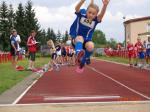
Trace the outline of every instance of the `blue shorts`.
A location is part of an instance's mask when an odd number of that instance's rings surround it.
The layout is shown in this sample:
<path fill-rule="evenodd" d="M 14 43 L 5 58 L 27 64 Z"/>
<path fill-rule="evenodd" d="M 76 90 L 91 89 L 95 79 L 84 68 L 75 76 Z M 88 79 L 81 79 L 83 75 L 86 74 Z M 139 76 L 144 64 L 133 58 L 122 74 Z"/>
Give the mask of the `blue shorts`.
<path fill-rule="evenodd" d="M 139 59 L 144 59 L 145 57 L 145 53 L 144 52 L 140 52 L 138 53 Z"/>
<path fill-rule="evenodd" d="M 146 55 L 149 56 L 150 56 L 150 49 L 146 50 Z"/>

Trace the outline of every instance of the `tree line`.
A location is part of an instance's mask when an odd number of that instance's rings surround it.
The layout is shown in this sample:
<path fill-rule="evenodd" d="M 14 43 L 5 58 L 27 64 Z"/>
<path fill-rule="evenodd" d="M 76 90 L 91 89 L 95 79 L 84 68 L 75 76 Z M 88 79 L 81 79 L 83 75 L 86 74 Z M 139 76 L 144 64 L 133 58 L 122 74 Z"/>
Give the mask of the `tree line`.
<path fill-rule="evenodd" d="M 4 51 L 8 51 L 10 47 L 10 34 L 12 29 L 16 29 L 21 38 L 22 42 L 21 41 L 21 46 L 26 47 L 26 45 L 27 39 L 30 34 L 31 30 L 35 30 L 37 33 L 37 40 L 40 41 L 41 45 L 43 45 L 50 39 L 52 39 L 54 42 L 59 41 L 66 41 L 68 37 L 68 33 L 67 31 L 63 34 L 59 33 L 61 32 L 59 30 L 56 34 L 52 28 L 48 28 L 47 30 L 41 28 L 40 24 L 37 18 L 36 19 L 36 14 L 34 8 L 33 10 L 33 5 L 32 1 L 29 0 L 26 4 L 25 6 L 21 3 L 19 3 L 17 8 L 15 11 L 14 9 L 12 5 L 13 4 L 9 4 L 9 5 L 4 1 L 1 2 L 0 7 L 0 49 Z"/>

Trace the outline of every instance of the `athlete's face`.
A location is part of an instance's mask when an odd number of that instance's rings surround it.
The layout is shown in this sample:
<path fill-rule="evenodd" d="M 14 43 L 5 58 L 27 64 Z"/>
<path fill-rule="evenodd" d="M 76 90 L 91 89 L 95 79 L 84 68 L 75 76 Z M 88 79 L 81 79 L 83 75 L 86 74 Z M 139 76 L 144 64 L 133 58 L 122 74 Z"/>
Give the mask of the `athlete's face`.
<path fill-rule="evenodd" d="M 98 12 L 97 11 L 95 8 L 89 7 L 87 11 L 87 17 L 89 20 L 93 20 L 97 15 Z"/>
<path fill-rule="evenodd" d="M 137 42 L 141 42 L 141 39 L 137 39 Z"/>
<path fill-rule="evenodd" d="M 36 32 L 32 32 L 31 35 L 33 37 L 37 36 L 36 35 Z"/>
<path fill-rule="evenodd" d="M 17 32 L 15 30 L 13 33 L 14 36 L 17 36 Z"/>
<path fill-rule="evenodd" d="M 128 46 L 130 43 L 130 41 L 127 41 Z"/>

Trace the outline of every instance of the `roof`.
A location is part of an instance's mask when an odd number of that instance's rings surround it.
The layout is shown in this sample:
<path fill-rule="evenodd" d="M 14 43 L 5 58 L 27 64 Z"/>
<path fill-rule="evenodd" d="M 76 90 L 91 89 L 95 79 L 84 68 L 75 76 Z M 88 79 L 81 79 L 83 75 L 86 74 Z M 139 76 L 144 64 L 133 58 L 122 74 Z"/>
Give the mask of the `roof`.
<path fill-rule="evenodd" d="M 150 20 L 150 16 L 146 16 L 148 17 L 144 17 L 132 19 L 125 21 L 124 24 L 129 24 L 129 23 L 141 21 Z"/>
<path fill-rule="evenodd" d="M 150 34 L 150 32 L 147 32 L 143 33 L 137 35 L 139 36 L 149 36 Z"/>

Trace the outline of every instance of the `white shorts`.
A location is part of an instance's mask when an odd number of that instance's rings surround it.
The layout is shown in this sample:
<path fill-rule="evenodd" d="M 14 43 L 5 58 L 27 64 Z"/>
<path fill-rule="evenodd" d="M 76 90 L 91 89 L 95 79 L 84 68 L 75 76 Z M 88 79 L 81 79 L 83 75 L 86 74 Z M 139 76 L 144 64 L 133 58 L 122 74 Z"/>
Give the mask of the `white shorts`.
<path fill-rule="evenodd" d="M 59 50 L 58 52 L 57 50 L 57 55 L 60 56 L 61 56 L 61 50 Z"/>

